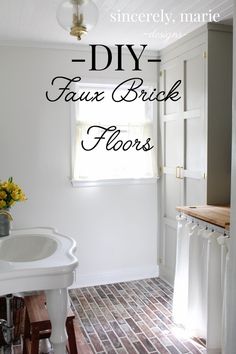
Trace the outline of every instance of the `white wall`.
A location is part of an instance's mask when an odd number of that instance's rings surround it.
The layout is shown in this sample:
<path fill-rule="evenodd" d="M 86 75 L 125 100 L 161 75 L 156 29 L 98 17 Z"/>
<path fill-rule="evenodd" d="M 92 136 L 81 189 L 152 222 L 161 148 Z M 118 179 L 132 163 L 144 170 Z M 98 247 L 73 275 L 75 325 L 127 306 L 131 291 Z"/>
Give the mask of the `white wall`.
<path fill-rule="evenodd" d="M 45 99 L 45 91 L 49 89 L 52 78 L 57 75 L 74 76 L 82 76 L 83 82 L 103 79 L 121 81 L 132 76 L 141 76 L 133 72 L 115 73 L 113 69 L 104 73 L 91 73 L 86 70 L 86 64 L 71 64 L 71 58 L 88 58 L 89 54 L 85 51 L 2 46 L 0 50 L 0 157 L 0 178 L 4 179 L 12 175 L 26 192 L 28 200 L 15 206 L 12 211 L 14 219 L 13 227 L 52 226 L 60 231 L 75 238 L 78 244 L 79 272 L 76 284 L 84 285 L 153 276 L 157 274 L 157 184 L 108 186 L 85 188 L 73 188 L 70 183 L 70 105 L 64 102 L 50 103 Z M 145 83 L 154 81 L 157 77 L 157 68 L 155 64 L 146 64 L 142 75 L 145 79 Z M 130 67 L 129 57 L 124 62 Z"/>

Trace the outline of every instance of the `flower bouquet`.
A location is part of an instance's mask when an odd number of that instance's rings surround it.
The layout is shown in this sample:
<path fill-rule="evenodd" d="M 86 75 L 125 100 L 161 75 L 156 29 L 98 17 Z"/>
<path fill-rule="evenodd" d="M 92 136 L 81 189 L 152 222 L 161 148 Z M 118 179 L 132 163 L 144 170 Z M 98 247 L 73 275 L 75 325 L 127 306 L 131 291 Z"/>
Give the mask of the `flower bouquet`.
<path fill-rule="evenodd" d="M 9 211 L 12 206 L 17 202 L 18 202 L 26 200 L 25 194 L 22 190 L 17 184 L 13 182 L 13 178 L 11 177 L 6 181 L 0 182 L 0 237 L 9 235 L 10 226 L 10 222 L 12 219 L 11 215 Z"/>

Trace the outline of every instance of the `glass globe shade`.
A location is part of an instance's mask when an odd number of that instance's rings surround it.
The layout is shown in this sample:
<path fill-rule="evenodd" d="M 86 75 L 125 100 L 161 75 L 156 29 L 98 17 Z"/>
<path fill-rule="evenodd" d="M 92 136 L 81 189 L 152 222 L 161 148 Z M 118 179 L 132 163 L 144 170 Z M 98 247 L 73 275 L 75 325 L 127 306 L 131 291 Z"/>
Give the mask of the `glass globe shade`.
<path fill-rule="evenodd" d="M 57 20 L 60 25 L 67 31 L 71 31 L 74 25 L 79 25 L 86 29 L 85 32 L 89 31 L 96 25 L 98 18 L 98 8 L 92 0 L 64 0 L 59 6 L 57 10 Z"/>

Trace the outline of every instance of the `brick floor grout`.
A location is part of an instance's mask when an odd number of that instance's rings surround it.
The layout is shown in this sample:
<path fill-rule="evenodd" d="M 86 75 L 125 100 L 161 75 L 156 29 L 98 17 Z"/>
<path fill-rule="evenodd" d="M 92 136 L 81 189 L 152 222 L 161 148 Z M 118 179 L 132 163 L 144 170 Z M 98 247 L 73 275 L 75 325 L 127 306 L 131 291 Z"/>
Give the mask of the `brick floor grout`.
<path fill-rule="evenodd" d="M 135 336 L 137 341 L 138 341 L 138 339 L 135 334 L 131 327 L 130 328 L 130 332 L 131 330 L 134 336 Z M 127 304 L 127 302 L 121 294 L 118 295 L 124 300 Z M 106 307 L 108 306 L 106 305 L 108 304 L 104 303 L 103 298 L 102 300 Z M 130 316 L 127 311 L 126 310 L 125 308 L 125 313 L 126 311 L 128 316 L 129 315 L 129 318 Z M 137 353 L 136 349 L 132 346 L 132 343 L 131 345 L 136 352 Z M 116 309 L 120 314 L 121 314 L 119 310 L 118 308 L 118 310 Z M 110 300 L 111 304 L 112 305 L 113 305 L 111 301 Z M 130 308 L 132 307 L 128 304 Z M 115 320 L 116 322 L 116 319 Z"/>
<path fill-rule="evenodd" d="M 84 311 L 85 313 L 85 315 L 87 319 L 92 326 L 94 330 L 94 333 L 96 333 L 96 329 L 95 329 L 93 324 L 91 323 L 90 318 L 86 315 L 86 311 Z M 78 296 L 75 293 L 75 295 L 77 298 L 82 308 L 82 306 L 83 306 Z M 92 341 L 91 344 L 93 348 L 96 353 L 100 353 L 101 351 L 100 352 L 96 352 L 96 347 L 95 349 L 94 345 Z M 92 312 L 93 310 L 90 305 L 86 298 L 85 299 L 91 310 Z M 86 333 L 86 329 L 82 321 L 81 322 L 81 326 L 82 324 L 83 328 L 85 331 Z M 89 334 L 87 334 L 88 338 L 90 338 Z M 103 349 L 105 350 L 104 346 L 102 344 Z"/>
<path fill-rule="evenodd" d="M 145 295 L 148 300 L 149 300 L 149 299 L 146 294 L 146 292 L 144 292 L 144 297 Z M 167 326 L 165 322 L 164 323 L 160 317 L 161 322 L 166 326 Z M 178 351 L 178 349 L 175 345 L 174 342 L 173 344 L 177 351 Z M 152 305 L 157 309 L 155 310 L 159 310 L 154 304 Z M 154 314 L 152 315 L 156 315 L 151 309 L 149 310 Z M 140 287 L 144 289 L 142 290 L 146 290 L 143 288 L 143 286 Z M 163 313 L 162 314 L 168 319 Z M 148 305 L 146 304 L 144 303 L 144 305 Z M 134 285 L 136 285 L 135 282 Z"/>
<path fill-rule="evenodd" d="M 143 280 L 91 287 L 70 290 L 71 298 L 76 314 L 79 319 L 79 323 L 85 334 L 88 343 L 95 354 L 152 354 L 205 354 L 206 350 L 200 343 L 191 339 L 180 339 L 176 337 L 174 330 L 177 326 L 173 325 L 171 313 L 172 303 L 173 289 L 161 279 L 157 278 L 152 278 Z"/>
<path fill-rule="evenodd" d="M 115 351 L 116 349 L 113 344 L 112 341 L 109 340 L 109 337 L 108 340 L 111 345 L 112 346 Z M 108 308 L 105 302 L 101 299 L 102 303 L 103 301 L 104 306 Z M 88 301 L 87 302 L 89 305 L 91 309 L 92 310 L 93 310 Z M 100 322 L 96 314 L 95 315 L 95 316 L 99 322 Z M 116 320 L 114 316 L 112 315 L 114 319 L 114 321 Z M 96 332 L 96 328 L 93 326 L 95 330 Z M 104 342 L 102 341 L 101 341 L 102 343 Z M 89 317 L 88 319 L 90 320 Z M 91 295 L 92 297 L 92 294 Z M 104 348 L 104 345 L 103 346 Z M 126 352 L 127 354 L 127 351 Z"/>

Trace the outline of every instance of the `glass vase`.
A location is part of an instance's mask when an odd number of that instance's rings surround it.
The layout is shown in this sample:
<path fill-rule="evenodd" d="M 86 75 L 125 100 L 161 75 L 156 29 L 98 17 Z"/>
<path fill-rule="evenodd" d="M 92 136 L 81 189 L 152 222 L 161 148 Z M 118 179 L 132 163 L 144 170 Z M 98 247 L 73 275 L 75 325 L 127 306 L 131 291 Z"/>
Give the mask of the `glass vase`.
<path fill-rule="evenodd" d="M 0 210 L 0 237 L 10 236 L 10 224 L 12 219 L 10 214 L 9 211 L 10 210 L 3 209 L 5 210 Z"/>

